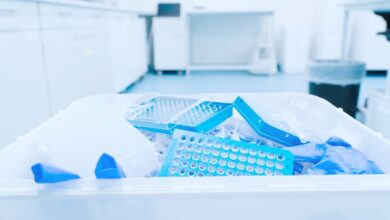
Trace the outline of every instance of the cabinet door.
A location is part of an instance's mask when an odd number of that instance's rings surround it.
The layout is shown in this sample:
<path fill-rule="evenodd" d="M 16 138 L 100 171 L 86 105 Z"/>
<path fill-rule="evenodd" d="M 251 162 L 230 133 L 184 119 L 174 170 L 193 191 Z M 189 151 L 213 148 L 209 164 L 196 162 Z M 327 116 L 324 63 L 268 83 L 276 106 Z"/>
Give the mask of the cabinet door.
<path fill-rule="evenodd" d="M 153 35 L 154 57 L 154 65 L 157 70 L 182 70 L 186 68 L 188 63 L 188 47 L 187 43 L 188 39 L 187 34 L 187 24 L 185 19 L 179 18 L 170 18 L 158 17 L 153 19 Z"/>
<path fill-rule="evenodd" d="M 137 17 L 135 18 L 130 19 L 130 25 L 132 30 L 132 38 L 131 38 L 135 48 L 134 52 L 134 72 L 133 77 L 137 79 L 145 73 L 146 73 L 148 66 L 148 57 L 147 50 L 148 52 L 147 44 L 146 23 L 146 19 Z"/>
<path fill-rule="evenodd" d="M 123 13 L 113 13 L 111 16 L 110 23 L 111 67 L 116 91 L 121 91 L 134 82 L 144 74 L 147 72 L 147 54 L 146 31 L 146 25 L 144 19 L 141 19 L 127 15 Z"/>
<path fill-rule="evenodd" d="M 110 41 L 111 63 L 111 71 L 113 75 L 114 82 L 114 86 L 116 91 L 121 91 L 133 82 L 132 76 L 132 68 L 133 62 L 132 58 L 133 51 L 131 39 L 131 32 L 133 31 L 126 23 L 127 15 L 120 13 L 112 13 L 110 17 Z"/>
<path fill-rule="evenodd" d="M 81 29 L 48 30 L 43 32 L 47 62 L 47 66 L 51 99 L 54 111 L 66 108 L 70 104 L 80 98 L 91 95 L 105 93 L 109 93 L 113 92 L 112 78 L 110 74 L 109 63 L 108 38 L 106 30 L 102 28 L 85 28 Z"/>
<path fill-rule="evenodd" d="M 0 33 L 0 98 L 1 102 L 0 119 L 0 149 L 15 141 L 17 136 L 23 135 L 40 124 L 50 116 L 50 108 L 48 98 L 47 85 L 44 71 L 42 50 L 39 32 L 6 32 Z"/>

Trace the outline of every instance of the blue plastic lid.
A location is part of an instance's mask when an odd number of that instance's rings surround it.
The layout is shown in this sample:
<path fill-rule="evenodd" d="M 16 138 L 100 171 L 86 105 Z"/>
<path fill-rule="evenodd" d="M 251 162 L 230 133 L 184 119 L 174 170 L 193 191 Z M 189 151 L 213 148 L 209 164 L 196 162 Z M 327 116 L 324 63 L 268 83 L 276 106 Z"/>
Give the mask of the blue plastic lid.
<path fill-rule="evenodd" d="M 303 144 L 300 139 L 300 138 L 294 135 L 272 126 L 266 123 L 241 97 L 239 97 L 234 101 L 234 106 L 236 109 L 247 122 L 256 132 L 260 136 L 287 147 L 299 145 Z"/>

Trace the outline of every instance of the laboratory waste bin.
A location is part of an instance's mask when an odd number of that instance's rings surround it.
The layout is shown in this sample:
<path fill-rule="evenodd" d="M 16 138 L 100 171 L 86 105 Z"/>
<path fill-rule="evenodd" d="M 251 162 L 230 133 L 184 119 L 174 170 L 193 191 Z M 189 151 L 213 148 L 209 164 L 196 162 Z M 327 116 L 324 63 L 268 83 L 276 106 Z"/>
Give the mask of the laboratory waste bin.
<path fill-rule="evenodd" d="M 364 63 L 338 60 L 316 60 L 309 63 L 308 71 L 309 79 L 309 93 L 324 98 L 337 107 L 341 108 L 348 114 L 354 118 L 356 113 L 361 81 L 366 72 Z"/>
<path fill-rule="evenodd" d="M 142 95 L 104 95 L 91 97 L 81 100 L 45 123 L 19 139 L 14 143 L 0 152 L 0 219 L 58 220 L 81 219 L 116 219 L 176 220 L 223 219 L 227 220 L 246 219 L 263 219 L 284 220 L 288 219 L 311 220 L 343 220 L 347 219 L 362 220 L 370 219 L 381 220 L 390 220 L 390 175 L 373 175 L 305 176 L 278 176 L 175 178 L 141 177 L 116 180 L 97 180 L 93 178 L 85 178 L 73 181 L 49 185 L 35 184 L 25 171 L 30 168 L 21 163 L 32 152 L 22 150 L 30 147 L 39 136 L 49 139 L 53 136 L 62 137 L 54 130 L 59 126 L 68 126 L 64 122 L 73 118 L 69 112 L 75 112 L 80 104 L 89 105 L 98 102 L 107 106 L 116 114 L 122 114 Z M 372 160 L 386 173 L 390 173 L 390 143 L 386 140 L 324 100 L 314 96 L 303 94 L 278 94 L 211 94 L 192 96 L 198 98 L 206 97 L 210 101 L 231 102 L 239 95 L 252 103 L 258 103 L 273 111 L 284 112 L 298 121 L 304 121 L 307 127 L 331 135 L 337 135 L 350 143 Z M 128 137 L 123 133 L 125 137 L 113 136 L 113 140 L 106 139 L 106 144 L 126 142 Z M 91 133 L 95 135 L 103 135 L 91 127 Z M 18 152 L 11 157 L 13 151 Z M 109 130 L 111 125 L 107 124 Z"/>

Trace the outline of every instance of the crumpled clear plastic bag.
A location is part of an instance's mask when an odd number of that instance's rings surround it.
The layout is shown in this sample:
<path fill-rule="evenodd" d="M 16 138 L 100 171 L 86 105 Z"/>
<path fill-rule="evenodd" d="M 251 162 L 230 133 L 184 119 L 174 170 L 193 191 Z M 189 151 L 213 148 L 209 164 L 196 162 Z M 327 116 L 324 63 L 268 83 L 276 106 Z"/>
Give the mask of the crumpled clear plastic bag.
<path fill-rule="evenodd" d="M 341 139 L 336 137 L 331 137 L 323 144 L 309 143 L 302 145 L 287 148 L 283 148 L 289 151 L 295 155 L 295 164 L 294 168 L 295 174 L 322 175 L 351 174 L 383 174 L 383 172 L 374 162 L 370 160 L 361 152 L 355 149 L 348 143 Z"/>

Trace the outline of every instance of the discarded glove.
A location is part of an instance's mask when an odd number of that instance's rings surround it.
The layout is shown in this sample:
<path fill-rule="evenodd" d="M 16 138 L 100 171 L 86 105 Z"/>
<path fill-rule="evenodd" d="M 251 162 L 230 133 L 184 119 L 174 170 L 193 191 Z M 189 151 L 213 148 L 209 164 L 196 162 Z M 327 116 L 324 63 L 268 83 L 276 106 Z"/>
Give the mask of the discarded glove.
<path fill-rule="evenodd" d="M 357 150 L 352 148 L 350 144 L 341 139 L 336 137 L 333 137 L 328 139 L 326 143 L 322 144 L 309 143 L 302 145 L 292 147 L 284 148 L 294 154 L 295 158 L 294 172 L 299 174 L 320 175 L 350 174 L 383 174 L 383 171 L 372 161 L 367 158 L 364 154 Z M 302 164 L 305 164 L 309 163 L 313 165 L 307 169 L 303 169 Z"/>

